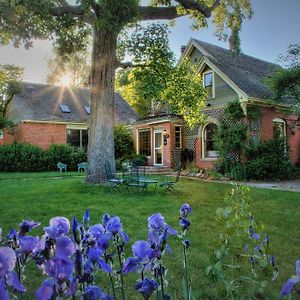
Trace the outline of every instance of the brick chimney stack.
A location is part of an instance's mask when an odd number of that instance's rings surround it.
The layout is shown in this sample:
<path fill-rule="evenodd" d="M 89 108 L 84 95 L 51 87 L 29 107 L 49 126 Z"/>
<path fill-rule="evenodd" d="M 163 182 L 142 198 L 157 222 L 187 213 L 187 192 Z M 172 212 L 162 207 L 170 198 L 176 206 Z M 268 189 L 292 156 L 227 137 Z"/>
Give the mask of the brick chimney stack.
<path fill-rule="evenodd" d="M 234 43 L 234 38 L 233 34 L 231 34 L 228 40 L 229 45 L 229 49 L 230 51 L 234 51 L 235 48 Z"/>
<path fill-rule="evenodd" d="M 181 56 L 183 54 L 186 48 L 185 44 L 184 46 L 183 44 L 180 49 L 181 53 Z"/>

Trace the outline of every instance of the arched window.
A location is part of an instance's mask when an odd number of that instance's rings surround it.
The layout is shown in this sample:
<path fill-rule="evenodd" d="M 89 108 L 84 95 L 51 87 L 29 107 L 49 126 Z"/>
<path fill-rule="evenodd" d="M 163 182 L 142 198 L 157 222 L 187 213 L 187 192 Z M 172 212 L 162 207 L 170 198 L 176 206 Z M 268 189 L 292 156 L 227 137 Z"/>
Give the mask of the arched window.
<path fill-rule="evenodd" d="M 204 126 L 202 133 L 202 158 L 217 158 L 217 154 L 215 142 L 214 137 L 215 133 L 217 129 L 217 125 L 213 123 L 208 123 L 208 124 Z"/>
<path fill-rule="evenodd" d="M 273 118 L 273 138 L 276 139 L 282 138 L 286 137 L 286 124 L 284 120 L 279 118 L 275 118 L 274 120 Z"/>

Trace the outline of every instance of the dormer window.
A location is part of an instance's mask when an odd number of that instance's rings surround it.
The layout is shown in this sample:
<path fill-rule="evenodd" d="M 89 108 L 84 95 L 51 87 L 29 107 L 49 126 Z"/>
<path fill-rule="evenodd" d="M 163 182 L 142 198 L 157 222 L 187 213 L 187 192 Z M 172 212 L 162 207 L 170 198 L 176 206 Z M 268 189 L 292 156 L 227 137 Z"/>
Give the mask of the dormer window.
<path fill-rule="evenodd" d="M 214 98 L 214 75 L 212 71 L 210 70 L 203 73 L 203 87 L 207 90 L 208 96 L 208 98 Z"/>
<path fill-rule="evenodd" d="M 68 106 L 69 105 L 65 105 L 61 104 L 63 105 L 59 105 L 62 112 L 65 113 L 70 113 L 71 112 Z"/>

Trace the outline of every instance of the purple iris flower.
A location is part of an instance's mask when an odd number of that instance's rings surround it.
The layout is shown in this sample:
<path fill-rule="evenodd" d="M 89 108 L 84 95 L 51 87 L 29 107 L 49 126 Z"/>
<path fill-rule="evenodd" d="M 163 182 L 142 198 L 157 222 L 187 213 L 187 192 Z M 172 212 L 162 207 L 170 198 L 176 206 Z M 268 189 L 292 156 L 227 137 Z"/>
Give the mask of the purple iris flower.
<path fill-rule="evenodd" d="M 41 224 L 38 222 L 36 222 L 32 220 L 24 220 L 19 226 L 20 231 L 19 233 L 21 236 L 24 235 L 31 230 L 38 227 Z"/>
<path fill-rule="evenodd" d="M 187 250 L 190 246 L 191 245 L 189 240 L 185 240 L 183 241 L 183 245 L 184 245 Z"/>
<path fill-rule="evenodd" d="M 264 245 L 265 243 L 268 248 L 269 245 L 269 241 L 270 243 L 269 237 L 267 234 L 266 237 L 264 241 L 263 240 Z"/>
<path fill-rule="evenodd" d="M 150 252 L 150 247 L 147 241 L 142 240 L 140 241 L 135 241 L 132 247 L 132 251 L 135 257 L 141 260 L 144 260 L 148 258 L 149 250 Z"/>
<path fill-rule="evenodd" d="M 105 234 L 105 230 L 103 226 L 101 224 L 97 224 L 93 226 L 92 225 L 89 229 L 89 232 L 93 237 L 97 239 L 101 239 Z"/>
<path fill-rule="evenodd" d="M 44 281 L 39 289 L 36 291 L 35 296 L 36 300 L 49 300 L 51 299 L 54 292 L 56 283 L 55 279 L 51 278 L 49 278 Z"/>
<path fill-rule="evenodd" d="M 21 236 L 19 239 L 20 246 L 22 251 L 26 253 L 30 253 L 38 249 L 39 243 L 39 239 L 38 237 L 26 236 Z"/>
<path fill-rule="evenodd" d="M 275 267 L 275 259 L 274 255 L 270 255 L 270 262 L 273 267 L 274 269 Z"/>
<path fill-rule="evenodd" d="M 56 240 L 56 256 L 65 257 L 69 257 L 73 255 L 75 253 L 76 247 L 74 243 L 69 237 L 64 236 L 62 237 L 58 237 Z"/>
<path fill-rule="evenodd" d="M 252 235 L 252 238 L 256 240 L 259 240 L 260 239 L 260 235 L 254 232 Z"/>
<path fill-rule="evenodd" d="M 289 278 L 283 287 L 281 291 L 281 296 L 283 297 L 289 295 L 295 287 L 295 285 L 299 283 L 300 281 L 300 259 L 296 261 L 296 275 Z"/>
<path fill-rule="evenodd" d="M 102 293 L 101 289 L 97 286 L 95 286 L 91 285 L 91 286 L 86 287 L 84 297 L 85 300 L 95 300 L 102 299 L 100 298 Z"/>
<path fill-rule="evenodd" d="M 19 280 L 17 275 L 13 270 L 15 266 L 16 261 L 16 257 L 15 253 L 12 248 L 6 247 L 0 247 L 0 299 L 3 300 L 9 299 L 8 293 L 7 290 L 7 285 L 12 287 L 18 291 L 23 292 L 27 291 L 26 290 L 22 285 Z"/>
<path fill-rule="evenodd" d="M 83 226 L 85 230 L 87 230 L 89 226 L 90 220 L 90 214 L 88 209 L 86 209 L 84 214 L 83 217 Z"/>
<path fill-rule="evenodd" d="M 129 257 L 125 262 L 123 266 L 122 271 L 124 274 L 128 274 L 129 272 L 133 272 L 137 271 L 140 264 L 140 260 L 137 258 Z"/>
<path fill-rule="evenodd" d="M 74 240 L 77 244 L 80 244 L 82 237 L 82 235 L 80 225 L 76 217 L 74 216 L 72 220 L 72 232 Z"/>
<path fill-rule="evenodd" d="M 180 214 L 182 218 L 186 218 L 188 215 L 189 214 L 192 212 L 192 208 L 189 206 L 190 205 L 186 203 L 182 205 L 180 209 Z"/>
<path fill-rule="evenodd" d="M 7 235 L 7 239 L 9 240 L 13 240 L 17 238 L 17 233 L 15 229 L 11 228 L 8 234 Z"/>
<path fill-rule="evenodd" d="M 54 217 L 56 218 L 52 218 L 49 223 L 49 224 L 51 226 L 43 228 L 48 236 L 55 239 L 56 238 L 60 236 L 64 236 L 68 235 L 70 228 L 70 223 L 68 219 L 64 217 Z"/>
<path fill-rule="evenodd" d="M 83 272 L 83 260 L 81 250 L 77 249 L 75 253 L 74 262 L 75 271 L 77 276 L 81 276 Z"/>
<path fill-rule="evenodd" d="M 75 276 L 71 281 L 70 285 L 66 292 L 65 291 L 65 296 L 68 297 L 74 296 L 76 292 L 78 284 L 77 282 L 77 278 Z"/>
<path fill-rule="evenodd" d="M 121 222 L 119 217 L 113 217 L 111 218 L 110 218 L 106 225 L 106 230 L 110 232 L 115 235 L 116 234 L 121 230 L 122 226 Z"/>
<path fill-rule="evenodd" d="M 190 221 L 188 219 L 184 218 L 183 217 L 180 221 L 180 225 L 182 228 L 182 230 L 186 230 L 188 229 L 190 225 Z"/>
<path fill-rule="evenodd" d="M 88 260 L 92 262 L 92 263 L 96 263 L 100 258 L 102 255 L 104 251 L 102 251 L 99 247 L 95 246 L 94 246 L 90 248 L 88 252 Z"/>
<path fill-rule="evenodd" d="M 69 279 L 72 273 L 73 269 L 73 264 L 71 260 L 67 257 L 59 257 L 57 256 L 52 258 L 46 263 L 45 267 L 45 271 L 47 275 L 56 279 L 60 281 L 65 281 Z"/>
<path fill-rule="evenodd" d="M 154 291 L 155 290 L 157 289 L 158 285 L 156 281 L 146 278 L 143 280 L 138 280 L 136 284 L 135 285 L 135 289 L 139 292 L 141 293 L 144 298 L 145 299 L 149 299 Z"/>
<path fill-rule="evenodd" d="M 151 229 L 159 230 L 163 228 L 164 228 L 165 223 L 164 218 L 160 213 L 158 213 L 151 215 L 148 219 L 148 228 Z"/>
<path fill-rule="evenodd" d="M 110 215 L 108 214 L 104 214 L 102 218 L 102 224 L 105 228 L 110 218 Z"/>

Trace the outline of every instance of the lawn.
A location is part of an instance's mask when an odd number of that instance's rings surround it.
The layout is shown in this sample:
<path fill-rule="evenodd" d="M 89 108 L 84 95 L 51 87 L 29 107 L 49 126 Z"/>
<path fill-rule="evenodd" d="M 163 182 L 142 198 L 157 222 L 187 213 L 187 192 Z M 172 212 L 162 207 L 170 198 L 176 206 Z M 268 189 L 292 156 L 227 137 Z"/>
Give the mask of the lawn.
<path fill-rule="evenodd" d="M 190 217 L 191 225 L 189 233 L 191 244 L 189 251 L 189 264 L 193 290 L 198 291 L 197 299 L 214 299 L 214 288 L 205 275 L 205 271 L 210 259 L 214 242 L 218 236 L 218 227 L 215 220 L 216 208 L 225 206 L 223 200 L 226 191 L 231 185 L 205 182 L 186 179 L 181 179 L 178 185 L 178 193 L 164 195 L 160 192 L 143 194 L 110 192 L 107 187 L 86 185 L 83 176 L 79 177 L 74 173 L 57 178 L 58 173 L 43 173 L 23 174 L 0 174 L 0 189 L 1 225 L 4 237 L 10 227 L 15 227 L 24 219 L 33 219 L 42 223 L 39 229 L 34 230 L 37 234 L 41 234 L 44 226 L 48 225 L 49 219 L 55 216 L 64 216 L 70 219 L 75 215 L 80 219 L 86 207 L 90 210 L 92 224 L 99 223 L 103 214 L 107 213 L 120 216 L 124 228 L 133 240 L 146 239 L 147 235 L 147 217 L 158 211 L 165 216 L 165 221 L 170 225 L 178 229 L 178 211 L 181 205 L 186 202 L 192 206 L 193 212 Z M 295 272 L 294 267 L 296 259 L 300 257 L 300 238 L 299 231 L 300 209 L 300 194 L 298 193 L 252 188 L 250 192 L 252 211 L 256 219 L 263 222 L 270 237 L 270 242 L 279 267 L 279 276 L 275 283 L 270 284 L 267 299 L 278 298 L 282 284 Z M 170 271 L 168 273 L 169 285 L 168 289 L 173 299 L 181 299 L 182 258 L 181 253 L 171 241 L 174 254 L 165 258 Z M 30 292 L 24 299 L 33 299 L 33 287 L 37 288 L 42 279 L 39 272 L 35 272 L 27 277 L 27 286 Z M 126 281 L 127 286 L 132 285 L 131 276 Z M 135 294 L 131 294 L 129 299 L 140 299 Z M 127 247 L 130 251 L 131 242 Z"/>

